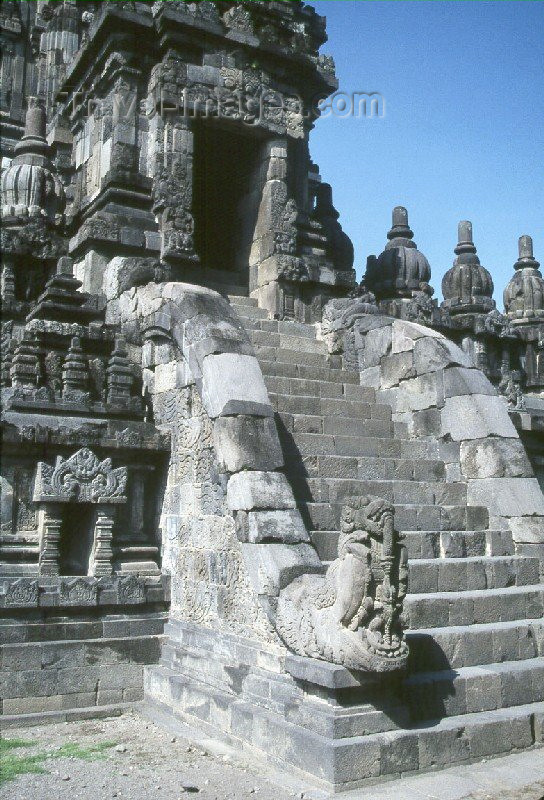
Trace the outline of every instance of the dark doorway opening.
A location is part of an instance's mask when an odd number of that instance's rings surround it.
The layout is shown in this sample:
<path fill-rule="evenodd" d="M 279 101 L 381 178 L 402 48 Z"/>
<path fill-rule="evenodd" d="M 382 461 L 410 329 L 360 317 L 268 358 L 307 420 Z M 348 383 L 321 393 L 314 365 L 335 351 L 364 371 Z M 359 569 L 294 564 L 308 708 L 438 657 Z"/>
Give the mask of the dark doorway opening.
<path fill-rule="evenodd" d="M 195 129 L 193 210 L 195 222 L 195 245 L 203 267 L 212 270 L 226 270 L 237 274 L 236 284 L 246 285 L 249 277 L 249 259 L 265 178 L 262 173 L 266 166 L 263 162 L 263 140 L 253 136 L 236 133 L 203 120 Z"/>
<path fill-rule="evenodd" d="M 63 511 L 59 548 L 60 558 L 60 574 L 67 576 L 89 574 L 90 559 L 94 541 L 94 533 L 96 518 L 96 507 L 91 504 L 68 504 Z"/>

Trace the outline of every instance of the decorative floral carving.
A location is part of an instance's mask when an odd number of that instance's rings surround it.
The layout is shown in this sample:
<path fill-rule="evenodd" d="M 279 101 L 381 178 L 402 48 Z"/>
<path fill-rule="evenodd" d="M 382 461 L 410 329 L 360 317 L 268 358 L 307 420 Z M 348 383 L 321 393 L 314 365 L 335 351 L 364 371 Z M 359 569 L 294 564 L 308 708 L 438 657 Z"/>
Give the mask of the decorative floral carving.
<path fill-rule="evenodd" d="M 83 224 L 80 230 L 79 238 L 82 239 L 90 238 L 111 241 L 117 241 L 120 234 L 120 228 L 117 222 L 111 218 L 98 214 Z"/>
<path fill-rule="evenodd" d="M 29 221 L 24 227 L 12 229 L 2 225 L 1 236 L 1 249 L 4 254 L 29 255 L 37 259 L 53 259 L 64 255 L 66 248 L 66 243 L 60 236 L 52 231 L 42 219 Z"/>
<path fill-rule="evenodd" d="M 138 604 L 145 602 L 145 586 L 143 580 L 133 575 L 120 577 L 117 584 L 117 592 L 119 603 Z"/>
<path fill-rule="evenodd" d="M 21 578 L 8 585 L 5 596 L 5 601 L 6 605 L 15 606 L 32 606 L 37 605 L 39 594 L 38 581 L 30 581 L 27 579 Z"/>
<path fill-rule="evenodd" d="M 305 575 L 295 580 L 280 593 L 276 626 L 285 643 L 298 654 L 326 660 L 354 669 L 381 672 L 402 668 L 406 663 L 408 649 L 403 637 L 400 617 L 407 588 L 407 559 L 401 536 L 394 529 L 394 508 L 383 499 L 367 496 L 348 499 L 343 509 L 337 559 L 330 566 L 325 576 Z"/>
<path fill-rule="evenodd" d="M 62 581 L 60 588 L 60 600 L 61 604 L 67 604 L 74 605 L 79 604 L 86 605 L 96 603 L 97 593 L 97 585 L 95 581 L 89 581 L 82 578 L 77 578 L 70 581 Z"/>
<path fill-rule="evenodd" d="M 309 279 L 308 271 L 304 263 L 301 259 L 286 255 L 281 255 L 278 259 L 278 278 L 286 281 L 297 282 L 307 282 Z"/>
<path fill-rule="evenodd" d="M 254 27 L 252 18 L 249 10 L 241 5 L 234 5 L 223 15 L 223 19 L 227 28 L 241 31 L 245 33 L 254 34 Z"/>
<path fill-rule="evenodd" d="M 100 461 L 90 449 L 82 448 L 66 460 L 59 456 L 54 467 L 39 461 L 34 492 L 34 500 L 42 502 L 64 502 L 117 503 L 126 501 L 125 491 L 127 480 L 127 467 L 112 468 L 111 459 Z"/>

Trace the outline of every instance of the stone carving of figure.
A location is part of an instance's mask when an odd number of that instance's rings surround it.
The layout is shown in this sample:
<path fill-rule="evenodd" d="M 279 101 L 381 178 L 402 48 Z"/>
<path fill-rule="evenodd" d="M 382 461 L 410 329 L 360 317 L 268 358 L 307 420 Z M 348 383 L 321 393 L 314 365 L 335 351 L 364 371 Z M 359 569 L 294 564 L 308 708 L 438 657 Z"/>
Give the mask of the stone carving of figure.
<path fill-rule="evenodd" d="M 305 575 L 294 580 L 279 596 L 276 626 L 283 640 L 295 653 L 336 663 L 351 669 L 378 672 L 391 671 L 405 667 L 408 649 L 403 637 L 400 614 L 407 589 L 407 564 L 406 551 L 395 528 L 393 507 L 383 499 L 366 496 L 348 499 L 343 509 L 337 559 L 330 565 L 325 575 Z"/>

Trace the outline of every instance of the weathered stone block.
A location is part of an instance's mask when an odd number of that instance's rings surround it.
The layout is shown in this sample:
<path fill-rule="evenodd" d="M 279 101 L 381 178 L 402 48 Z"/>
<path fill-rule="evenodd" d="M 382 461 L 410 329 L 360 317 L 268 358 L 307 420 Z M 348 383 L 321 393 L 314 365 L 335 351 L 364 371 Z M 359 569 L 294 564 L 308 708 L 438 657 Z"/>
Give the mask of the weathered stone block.
<path fill-rule="evenodd" d="M 441 406 L 444 402 L 442 373 L 437 372 L 402 381 L 402 386 L 396 389 L 386 389 L 381 391 L 379 397 L 392 406 L 394 412 L 402 412 L 417 411 L 434 407 Z"/>
<path fill-rule="evenodd" d="M 416 373 L 414 369 L 414 363 L 412 351 L 400 352 L 402 353 L 393 354 L 383 358 L 381 364 L 381 368 L 382 384 L 383 388 L 389 388 L 398 385 L 401 381 L 405 381 L 406 379 L 416 377 Z"/>
<path fill-rule="evenodd" d="M 246 471 L 235 474 L 230 478 L 227 488 L 227 500 L 230 511 L 248 511 L 259 509 L 279 510 L 284 509 L 294 509 L 296 505 L 291 488 L 284 474 L 280 473 L 259 471 Z"/>
<path fill-rule="evenodd" d="M 468 484 L 468 504 L 489 507 L 495 515 L 510 517 L 519 517 L 536 515 L 544 516 L 544 497 L 536 478 L 495 478 L 491 479 L 471 480 Z"/>
<path fill-rule="evenodd" d="M 431 329 L 416 323 L 409 322 L 402 320 L 395 320 L 392 325 L 392 353 L 402 352 L 414 349 L 415 342 L 420 339 L 428 337 L 436 339 L 441 339 L 442 335 Z"/>
<path fill-rule="evenodd" d="M 252 356 L 228 353 L 217 355 L 209 355 L 204 358 L 202 369 L 202 397 L 203 403 L 210 417 L 215 418 L 221 415 L 244 414 L 254 414 L 260 416 L 272 416 L 273 412 L 257 359 Z"/>
<path fill-rule="evenodd" d="M 380 364 L 380 360 L 387 355 L 391 348 L 392 331 L 390 326 L 385 326 L 368 331 L 364 339 L 364 348 L 361 366 L 366 369 Z"/>
<path fill-rule="evenodd" d="M 281 468 L 284 462 L 276 428 L 275 421 L 271 418 L 267 418 L 242 415 L 234 417 L 219 417 L 216 421 L 214 427 L 214 442 L 221 469 L 227 472 L 235 473 L 244 470 L 271 471 Z"/>
<path fill-rule="evenodd" d="M 544 515 L 521 517 L 515 516 L 510 518 L 509 523 L 512 533 L 513 538 L 516 543 L 537 544 L 544 543 Z"/>
<path fill-rule="evenodd" d="M 256 592 L 260 595 L 275 596 L 296 577 L 306 573 L 319 573 L 323 571 L 323 566 L 312 546 L 304 543 L 295 545 L 279 544 L 270 543 L 266 544 L 255 544 L 250 543 L 241 545 L 242 553 L 246 566 Z"/>
<path fill-rule="evenodd" d="M 462 470 L 464 477 L 477 479 L 501 477 L 533 477 L 533 471 L 524 447 L 519 439 L 506 439 L 488 438 L 486 439 L 465 441 L 461 443 L 460 457 Z"/>
<path fill-rule="evenodd" d="M 254 511 L 248 513 L 248 541 L 255 543 L 271 541 L 281 541 L 287 543 L 309 542 L 309 537 L 300 513 L 296 508 L 291 510 L 269 511 Z"/>
<path fill-rule="evenodd" d="M 418 375 L 434 372 L 445 369 L 448 367 L 457 365 L 470 368 L 475 366 L 473 360 L 456 345 L 452 342 L 445 338 L 427 337 L 418 340 L 415 344 L 414 349 L 414 363 L 415 369 Z"/>
<path fill-rule="evenodd" d="M 444 391 L 445 397 L 473 394 L 486 395 L 496 395 L 497 393 L 495 389 L 482 371 L 475 369 L 469 369 L 465 367 L 451 367 L 444 370 Z"/>
<path fill-rule="evenodd" d="M 478 395 L 463 395 L 446 398 L 442 414 L 442 436 L 450 435 L 454 441 L 477 440 L 489 436 L 493 436 L 517 439 L 517 432 L 509 417 L 504 400 L 498 396 Z"/>

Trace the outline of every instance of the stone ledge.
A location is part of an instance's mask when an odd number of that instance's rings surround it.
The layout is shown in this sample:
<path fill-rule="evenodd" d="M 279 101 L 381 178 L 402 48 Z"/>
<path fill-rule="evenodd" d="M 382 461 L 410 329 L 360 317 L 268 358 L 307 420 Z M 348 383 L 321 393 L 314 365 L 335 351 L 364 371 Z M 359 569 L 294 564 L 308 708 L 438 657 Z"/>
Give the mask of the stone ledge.
<path fill-rule="evenodd" d="M 141 701 L 120 703 L 110 705 L 85 707 L 65 710 L 34 713 L 19 715 L 6 715 L 0 716 L 0 732 L 8 729 L 30 727 L 47 724 L 121 716 L 123 714 L 139 708 Z"/>
<path fill-rule="evenodd" d="M 113 606 L 127 606 L 168 603 L 170 598 L 170 577 L 165 575 L 155 578 L 124 575 L 111 577 L 65 576 L 46 577 L 30 576 L 0 579 L 0 609 L 13 610 L 17 609 Z"/>
<path fill-rule="evenodd" d="M 294 678 L 318 686 L 334 689 L 357 688 L 375 683 L 379 678 L 376 674 L 351 671 L 339 665 L 314 659 L 293 655 L 288 655 L 285 660 L 285 671 Z"/>

